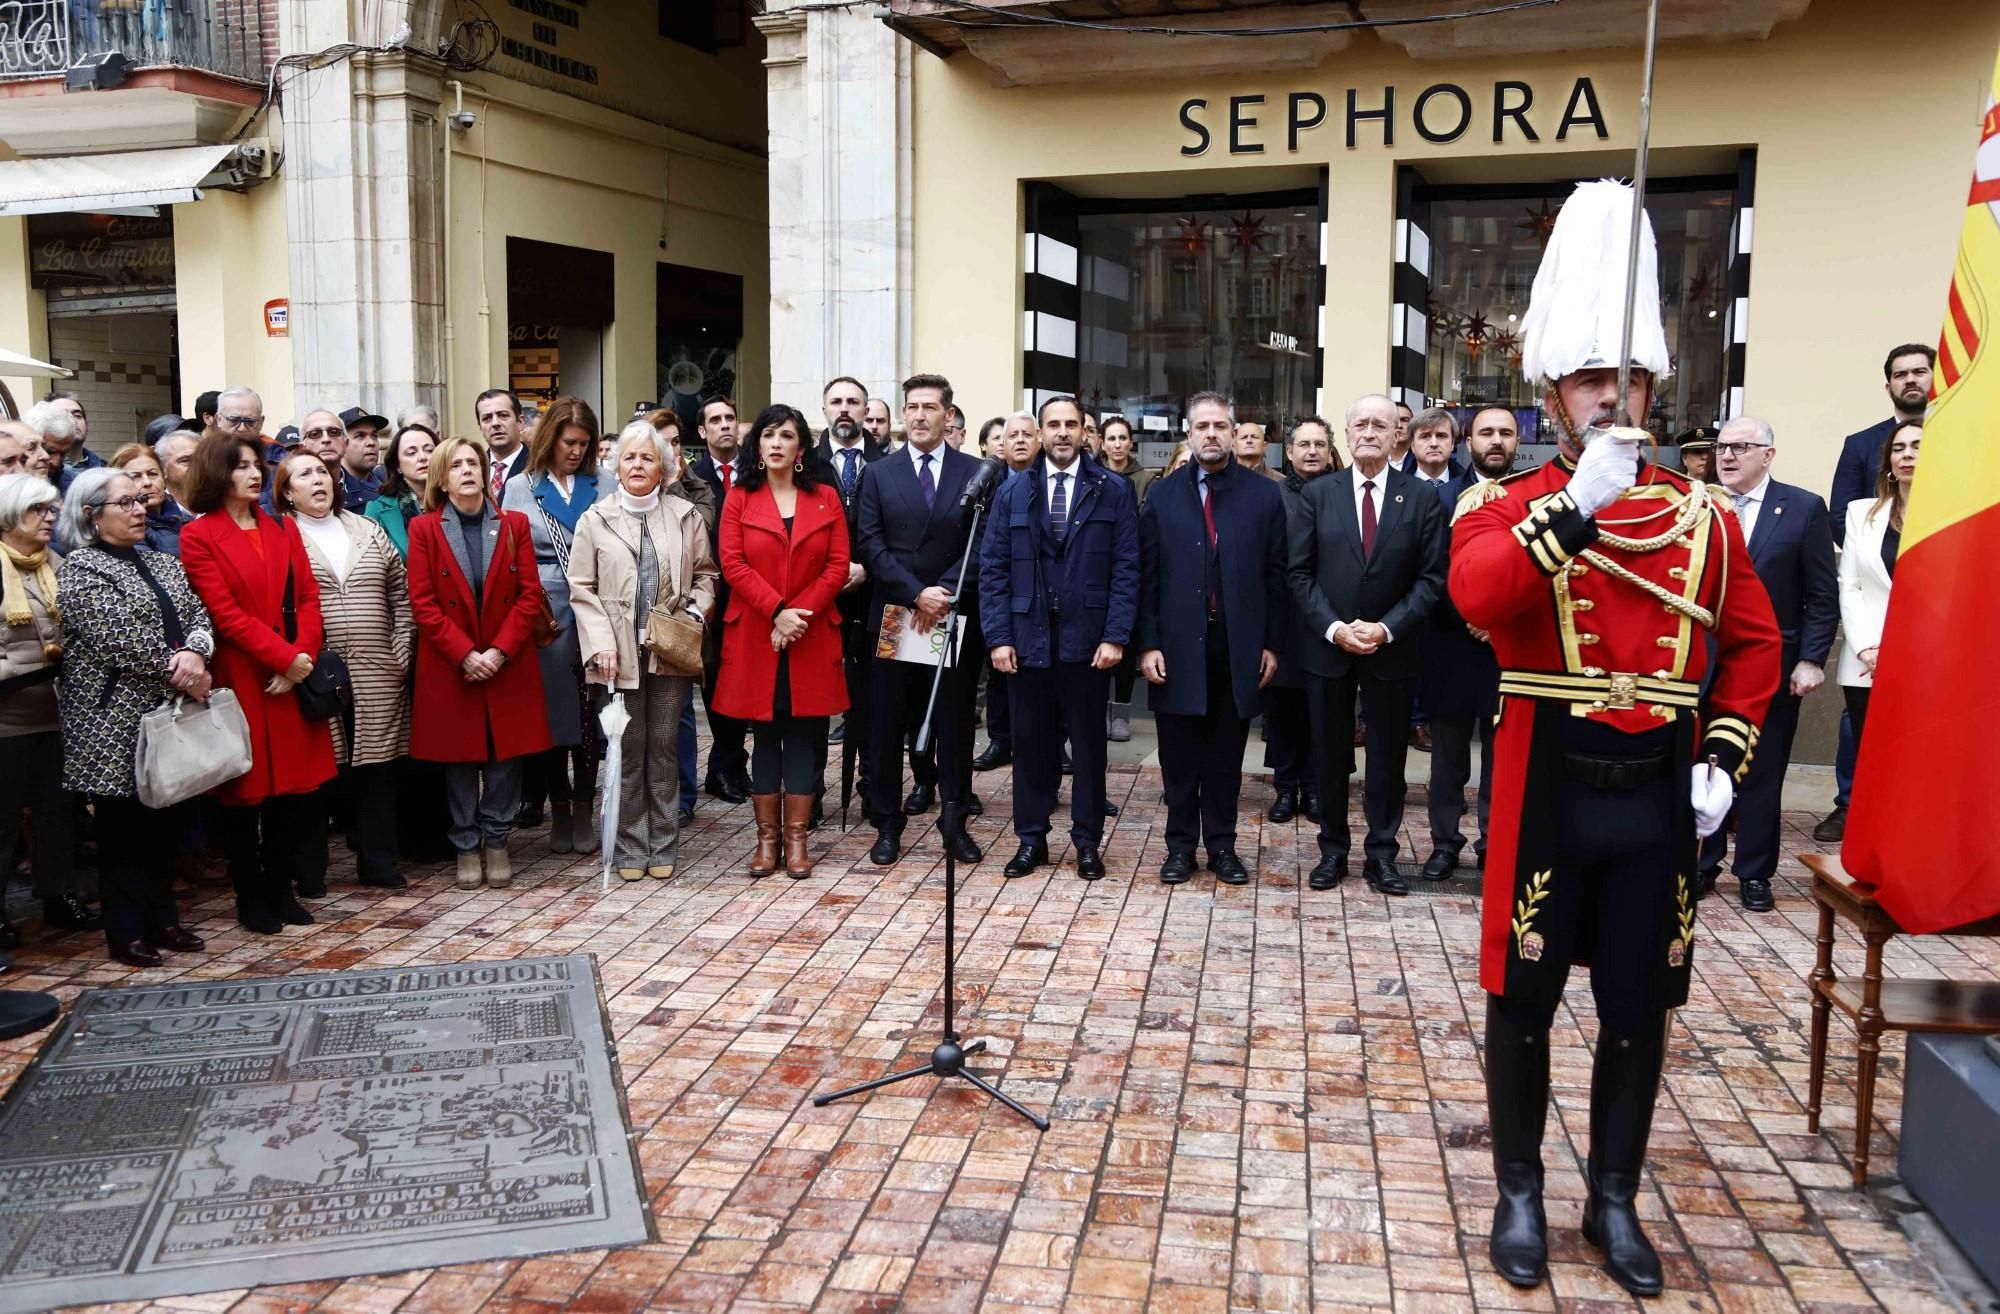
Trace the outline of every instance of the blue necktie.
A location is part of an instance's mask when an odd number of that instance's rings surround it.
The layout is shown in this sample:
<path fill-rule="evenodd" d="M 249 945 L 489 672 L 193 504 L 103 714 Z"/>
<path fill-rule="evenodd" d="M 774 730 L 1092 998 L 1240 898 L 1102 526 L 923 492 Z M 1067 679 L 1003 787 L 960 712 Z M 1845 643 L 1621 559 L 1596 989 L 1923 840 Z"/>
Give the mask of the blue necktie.
<path fill-rule="evenodd" d="M 927 508 L 933 503 L 936 489 L 935 482 L 929 465 L 933 458 L 930 454 L 921 454 L 920 459 L 919 485 Z"/>
<path fill-rule="evenodd" d="M 1065 536 L 1067 513 L 1066 480 L 1069 475 L 1065 472 L 1055 472 L 1055 487 L 1050 504 L 1050 523 L 1052 534 L 1057 541 L 1061 542 Z"/>
<path fill-rule="evenodd" d="M 851 500 L 856 477 L 858 453 L 854 448 L 842 449 L 843 468 L 841 474 L 841 481 L 844 500 Z"/>

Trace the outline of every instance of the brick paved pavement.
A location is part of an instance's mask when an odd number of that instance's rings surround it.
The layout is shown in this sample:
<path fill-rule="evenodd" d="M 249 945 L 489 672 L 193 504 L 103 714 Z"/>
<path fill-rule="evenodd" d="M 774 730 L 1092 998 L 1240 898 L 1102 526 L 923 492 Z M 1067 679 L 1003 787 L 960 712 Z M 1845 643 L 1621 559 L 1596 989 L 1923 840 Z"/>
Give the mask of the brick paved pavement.
<path fill-rule="evenodd" d="M 818 832 L 819 871 L 804 883 L 735 874 L 750 845 L 749 810 L 704 802 L 676 880 L 599 890 L 586 866 L 548 855 L 542 835 L 516 838 L 517 888 L 466 894 L 430 868 L 405 893 L 359 889 L 342 873 L 317 925 L 267 940 L 236 929 L 227 895 L 205 890 L 191 917 L 212 948 L 143 974 L 107 964 L 94 935 L 48 941 L 33 923 L 11 984 L 73 994 L 84 986 L 577 952 L 597 954 L 661 1241 L 648 1246 L 163 1301 L 124 1309 L 552 1314 L 554 1310 L 863 1310 L 1604 1309 L 1633 1305 L 1597 1269 L 1578 1235 L 1592 1020 L 1587 988 L 1576 982 L 1554 1036 L 1556 1104 L 1547 1150 L 1554 1249 L 1550 1284 L 1522 1294 L 1492 1276 L 1482 1254 L 1493 1194 L 1478 1056 L 1477 901 L 1462 894 L 1384 900 L 1355 879 L 1325 895 L 1301 888 L 1311 831 L 1247 822 L 1239 849 L 1258 875 L 1248 888 L 1217 887 L 1206 874 L 1172 892 L 1152 879 L 1161 852 L 1158 772 L 1115 769 L 1107 880 L 1088 886 L 1064 868 L 1004 882 L 1005 772 L 980 777 L 991 808 L 974 832 L 995 855 L 964 880 L 959 913 L 961 1018 L 993 1048 L 974 1068 L 1053 1120 L 1043 1136 L 966 1087 L 922 1081 L 820 1110 L 809 1094 L 906 1065 L 927 1052 L 937 1025 L 942 903 L 935 832 L 911 827 L 912 850 L 889 871 L 864 866 L 867 833 Z M 1853 1033 L 1836 1021 L 1826 1137 L 1803 1131 L 1812 917 L 1799 866 L 1786 861 L 1775 914 L 1748 918 L 1729 901 L 1708 901 L 1691 1004 L 1678 1015 L 1641 1209 L 1666 1260 L 1665 1310 L 1962 1310 L 1879 1194 L 1847 1189 Z M 2000 945 L 1932 939 L 1891 946 L 1890 974 L 2000 977 Z M 1878 1094 L 1875 1163 L 1892 1174 L 1901 1067 L 1897 1045 Z M 11 1079 L 36 1042 L 0 1044 L 0 1078 Z M 1804 847 L 1811 817 L 1792 816 L 1787 848 Z M 1846 938 L 1839 964 L 1858 972 L 1859 943 Z M 1268 802 L 1268 786 L 1251 783 L 1245 805 Z"/>

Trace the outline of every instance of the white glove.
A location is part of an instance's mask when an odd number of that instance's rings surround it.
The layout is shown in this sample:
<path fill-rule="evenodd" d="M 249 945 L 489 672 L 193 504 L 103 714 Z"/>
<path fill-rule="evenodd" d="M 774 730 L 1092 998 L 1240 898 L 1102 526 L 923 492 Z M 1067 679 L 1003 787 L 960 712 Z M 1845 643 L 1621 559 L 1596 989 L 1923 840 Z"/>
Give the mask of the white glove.
<path fill-rule="evenodd" d="M 1637 483 L 1639 452 L 1638 443 L 1620 436 L 1621 431 L 1607 431 L 1590 438 L 1568 485 L 1569 495 L 1584 515 L 1590 516 L 1617 500 L 1620 495 Z"/>
<path fill-rule="evenodd" d="M 1691 801 L 1696 817 L 1697 838 L 1705 839 L 1720 829 L 1733 806 L 1734 796 L 1733 782 L 1729 773 L 1714 769 L 1704 764 L 1697 764 L 1692 773 Z"/>

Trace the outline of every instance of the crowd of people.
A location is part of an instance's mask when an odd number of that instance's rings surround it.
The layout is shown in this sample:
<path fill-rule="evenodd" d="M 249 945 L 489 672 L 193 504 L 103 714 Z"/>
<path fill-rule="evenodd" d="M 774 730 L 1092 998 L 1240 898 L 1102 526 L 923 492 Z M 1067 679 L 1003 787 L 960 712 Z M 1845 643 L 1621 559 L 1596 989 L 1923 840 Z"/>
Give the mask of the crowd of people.
<path fill-rule="evenodd" d="M 172 882 L 226 871 L 242 926 L 264 934 L 311 921 L 329 871 L 329 834 L 344 834 L 361 884 L 400 889 L 406 864 L 451 860 L 459 889 L 509 887 L 512 831 L 546 824 L 551 852 L 598 854 L 626 881 L 671 879 L 697 801 L 695 690 L 699 685 L 713 743 L 699 793 L 754 810 L 750 876 L 809 876 L 832 744 L 853 757 L 876 864 L 897 861 L 909 819 L 937 807 L 940 844 L 977 862 L 975 773 L 1012 769 L 1015 850 L 1003 873 L 1018 878 L 1051 861 L 1050 821 L 1067 776 L 1075 873 L 1102 878 L 1108 744 L 1129 740 L 1139 682 L 1157 726 L 1165 790 L 1163 882 L 1190 880 L 1200 850 L 1218 882 L 1248 881 L 1236 834 L 1247 732 L 1262 717 L 1274 824 L 1303 816 L 1319 835 L 1311 888 L 1330 889 L 1348 873 L 1348 787 L 1362 747 L 1363 877 L 1376 892 L 1407 894 L 1400 845 L 1409 749 L 1432 753 L 1423 879 L 1442 880 L 1463 863 L 1473 744 L 1480 750 L 1472 861 L 1485 863 L 1501 673 L 1486 632 L 1458 612 L 1446 582 L 1454 516 L 1515 471 L 1521 437 L 1514 409 L 1411 410 L 1377 394 L 1355 399 L 1339 426 L 1310 416 L 1274 438 L 1211 391 L 1187 399 L 1185 437 L 1163 470 L 1141 466 L 1131 422 L 1064 397 L 969 428 L 945 378 L 919 374 L 903 383 L 899 416 L 851 377 L 826 385 L 820 437 L 800 410 L 774 404 L 742 426 L 729 398 L 709 398 L 688 435 L 677 412 L 645 403 L 615 432 L 575 397 L 552 398 L 531 425 L 508 389 L 480 393 L 465 437 L 419 406 L 390 421 L 359 406 L 314 409 L 269 437 L 262 398 L 246 387 L 203 394 L 192 417 L 161 416 L 107 460 L 89 451 L 83 404 L 58 391 L 0 430 L 0 568 L 7 625 L 0 674 L 0 847 L 22 856 L 50 928 L 104 931 L 113 958 L 139 967 L 203 947 L 178 916 Z M 1839 623 L 1848 635 L 1835 672 L 1843 691 L 1842 810 L 1918 451 L 1931 350 L 1902 346 L 1885 367 L 1895 416 L 1849 439 L 1832 501 L 1771 479 L 1777 436 L 1751 416 L 1683 436 L 1682 464 L 1728 493 L 1781 626 L 1786 677 L 1735 805 L 1735 869 L 1746 908 L 1770 908 L 1780 794 L 1800 701 L 1822 682 Z M 252 732 L 252 769 L 209 795 L 154 816 L 138 802 L 132 758 L 140 717 L 165 701 L 233 690 Z M 615 692 L 626 706 L 616 784 L 598 779 L 608 746 L 599 713 Z M 951 670 L 924 751 L 916 747 L 941 651 Z M 1703 843 L 1700 872 L 1710 887 L 1728 859 L 1728 828 Z M 331 684 L 346 691 L 335 715 L 306 695 Z M 97 908 L 79 868 L 95 846 Z M 973 752 L 982 689 L 988 740 Z"/>

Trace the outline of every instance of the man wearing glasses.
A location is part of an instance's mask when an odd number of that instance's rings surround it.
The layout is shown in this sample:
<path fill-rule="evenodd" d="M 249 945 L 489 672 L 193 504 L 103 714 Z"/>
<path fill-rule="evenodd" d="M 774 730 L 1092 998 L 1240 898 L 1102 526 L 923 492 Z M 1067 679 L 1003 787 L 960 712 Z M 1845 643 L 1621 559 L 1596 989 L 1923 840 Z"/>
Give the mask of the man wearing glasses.
<path fill-rule="evenodd" d="M 218 395 L 215 425 L 216 431 L 234 436 L 261 437 L 261 428 L 264 421 L 263 404 L 258 393 L 248 387 L 236 386 L 225 389 Z M 260 442 L 260 447 L 268 445 Z"/>
<path fill-rule="evenodd" d="M 1746 415 L 1724 424 L 1716 441 L 1717 479 L 1729 493 L 1747 542 L 1751 565 L 1769 596 L 1782 638 L 1781 670 L 1787 679 L 1772 699 L 1750 767 L 1735 801 L 1736 849 L 1733 871 L 1739 881 L 1742 906 L 1748 911 L 1767 912 L 1775 908 L 1770 884 L 1780 853 L 1780 799 L 1802 698 L 1821 686 L 1839 615 L 1834 543 L 1828 507 L 1816 493 L 1772 479 L 1776 437 L 1767 422 Z M 1704 892 L 1713 888 L 1726 854 L 1726 825 L 1702 841 L 1700 871 Z"/>

